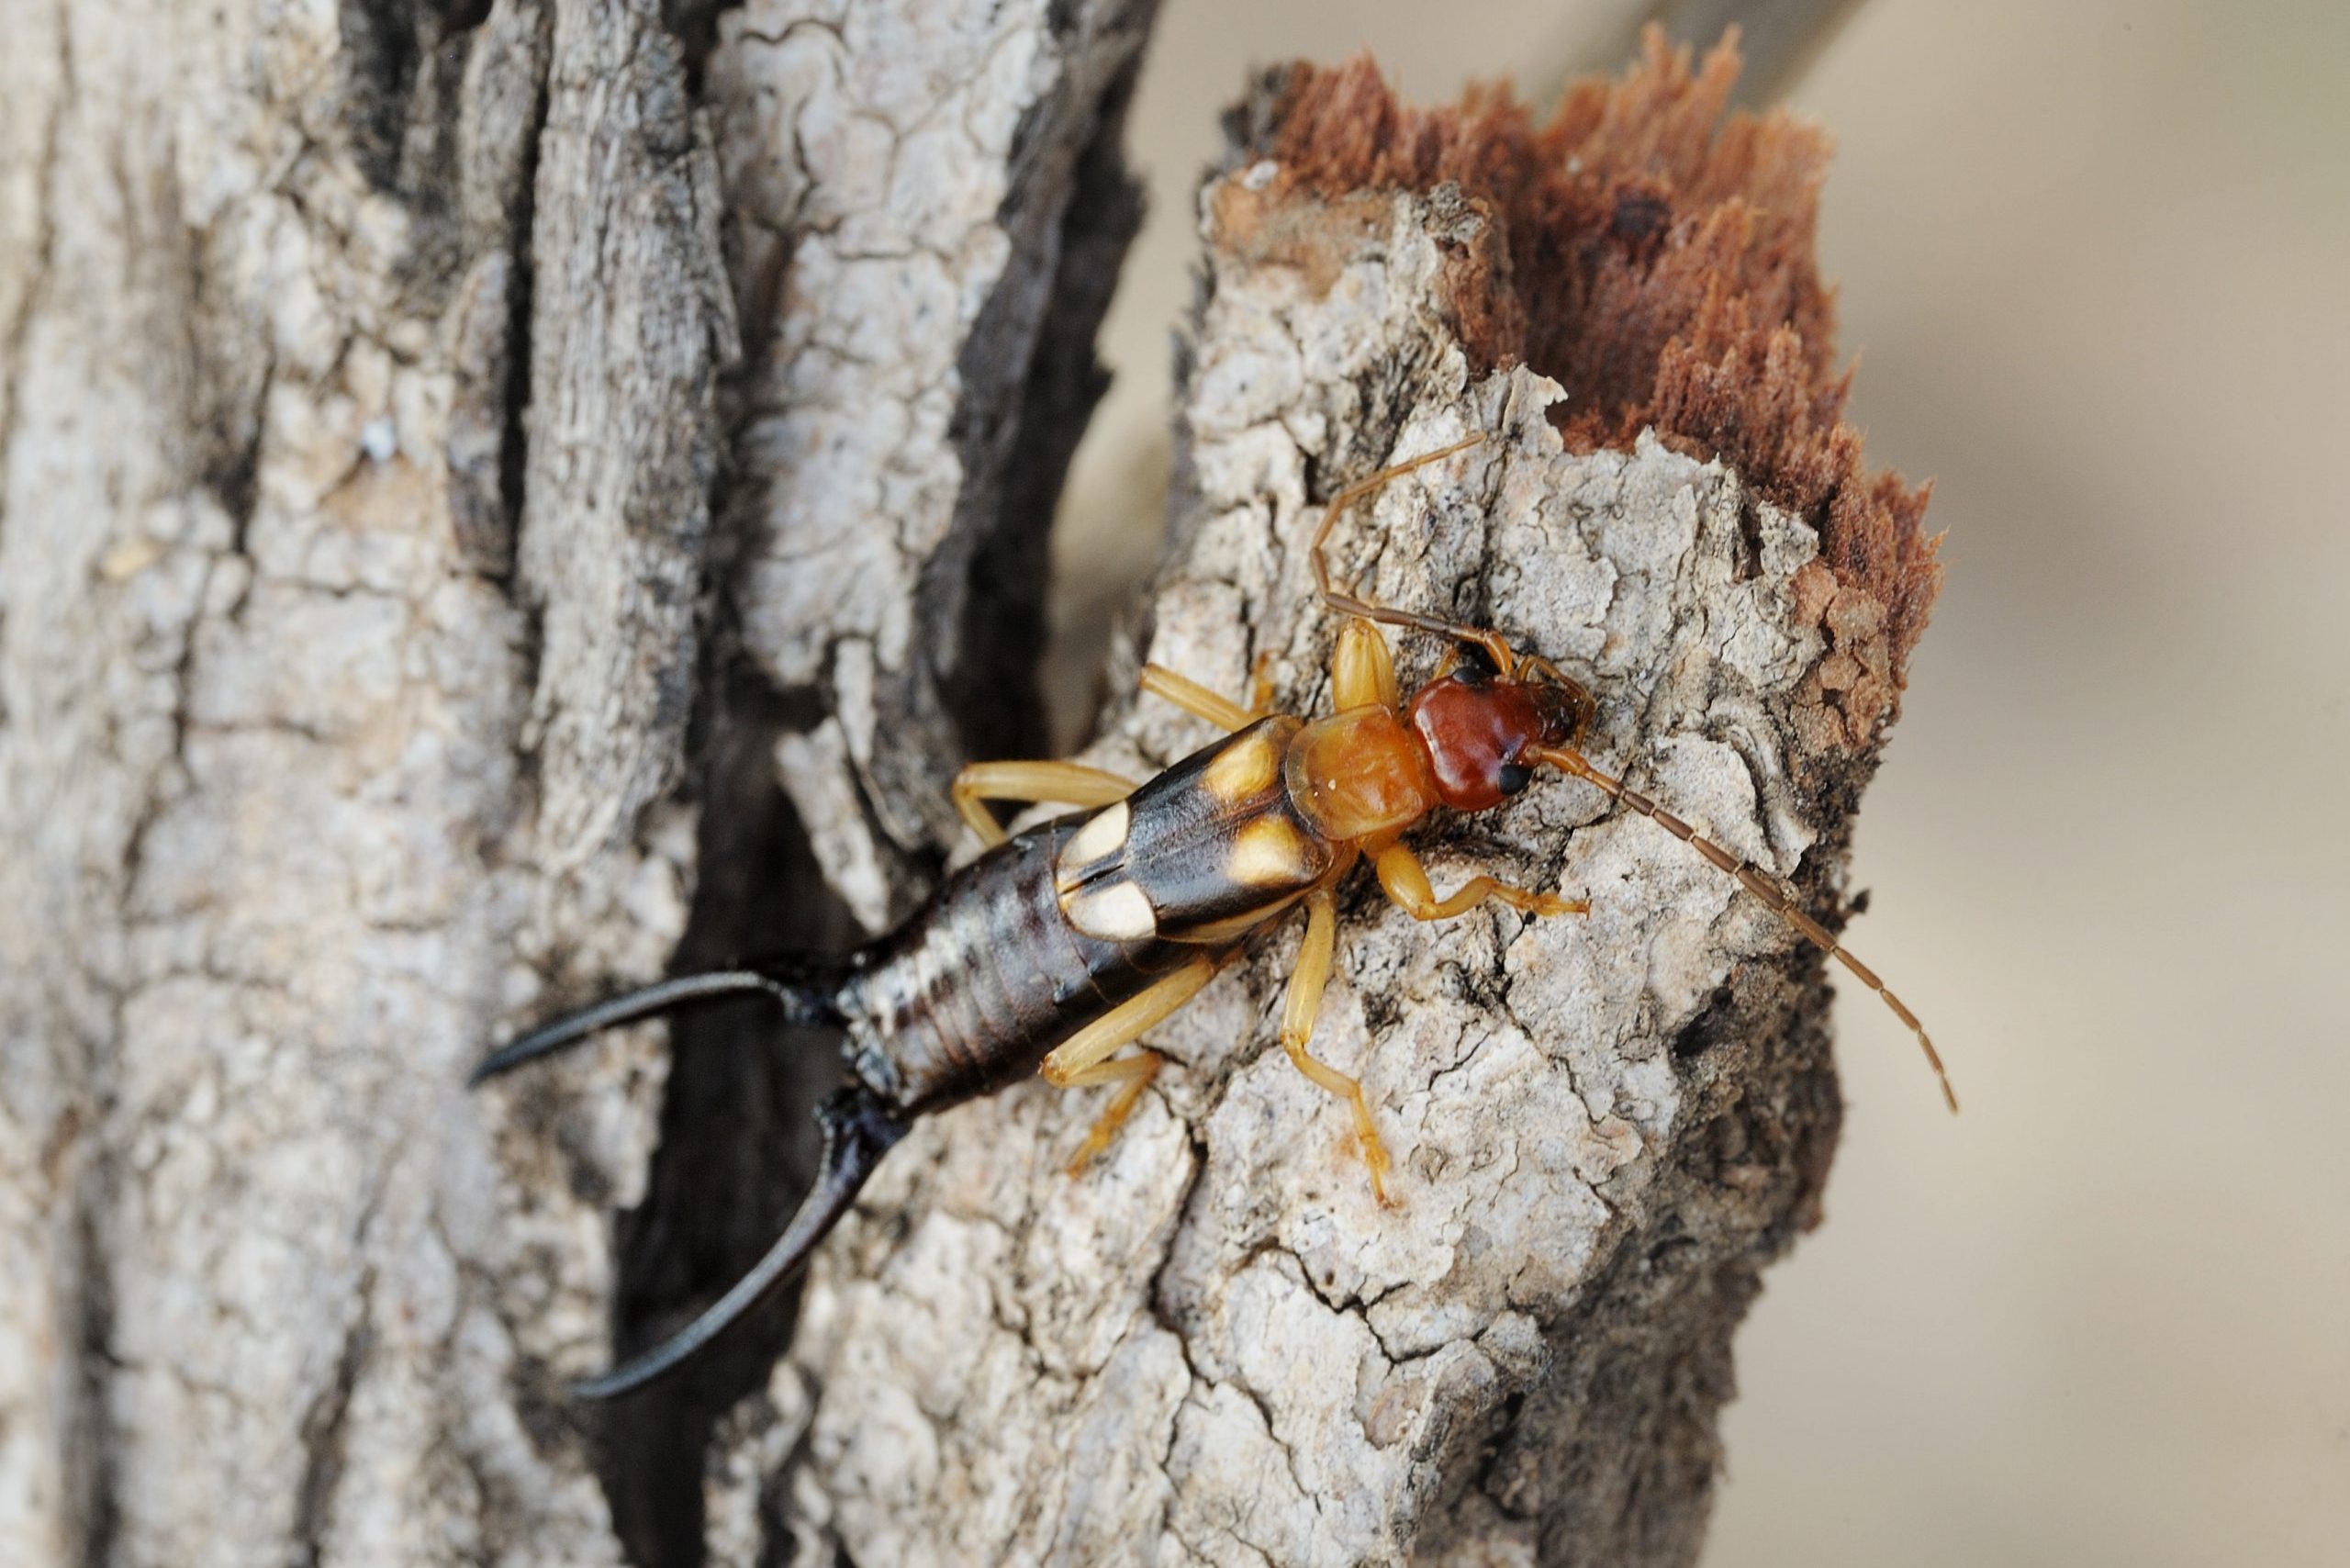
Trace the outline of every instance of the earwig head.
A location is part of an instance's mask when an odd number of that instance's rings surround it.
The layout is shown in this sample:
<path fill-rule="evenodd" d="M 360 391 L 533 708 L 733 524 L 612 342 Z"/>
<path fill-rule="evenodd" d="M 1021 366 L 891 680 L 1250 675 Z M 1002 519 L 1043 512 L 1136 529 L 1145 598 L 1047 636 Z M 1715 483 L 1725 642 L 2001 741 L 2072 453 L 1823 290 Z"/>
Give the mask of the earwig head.
<path fill-rule="evenodd" d="M 1526 668 L 1537 678 L 1522 679 L 1496 669 L 1492 654 L 1476 643 L 1464 643 L 1443 673 L 1414 694 L 1406 709 L 1410 723 L 1427 752 L 1438 793 L 1444 804 L 1464 812 L 1489 809 L 1520 791 L 1531 779 L 1536 749 L 1572 746 L 1579 742 L 1595 708 L 1588 693 L 1543 663 L 1529 660 Z"/>

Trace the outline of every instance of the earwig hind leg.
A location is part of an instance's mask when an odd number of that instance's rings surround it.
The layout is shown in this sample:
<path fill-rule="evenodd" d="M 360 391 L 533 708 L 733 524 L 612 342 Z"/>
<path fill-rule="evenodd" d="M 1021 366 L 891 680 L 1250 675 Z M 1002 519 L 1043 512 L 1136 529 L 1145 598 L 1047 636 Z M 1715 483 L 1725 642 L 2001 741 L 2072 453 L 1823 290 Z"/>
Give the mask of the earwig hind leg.
<path fill-rule="evenodd" d="M 1229 733 L 1244 729 L 1264 716 L 1261 711 L 1245 709 L 1194 681 L 1156 663 L 1144 665 L 1138 681 L 1140 688 Z"/>
<path fill-rule="evenodd" d="M 1378 1133 L 1359 1081 L 1325 1064 L 1307 1052 L 1315 1021 L 1334 960 L 1336 919 L 1335 898 L 1326 886 L 1308 896 L 1308 925 L 1284 1001 L 1281 1042 L 1292 1065 L 1320 1088 L 1347 1103 L 1352 1113 L 1360 1149 L 1367 1166 L 1374 1197 L 1383 1206 L 1389 1203 L 1383 1180 L 1391 1161 Z"/>
<path fill-rule="evenodd" d="M 1081 1147 L 1065 1166 L 1065 1174 L 1074 1177 L 1110 1146 L 1165 1061 L 1158 1052 L 1144 1050 L 1134 1056 L 1105 1060 L 1068 1075 L 1064 1086 L 1076 1089 L 1118 1082 L 1125 1085 L 1096 1119 Z"/>
<path fill-rule="evenodd" d="M 760 1305 L 799 1269 L 849 1207 L 881 1158 L 903 1135 L 905 1126 L 889 1114 L 868 1090 L 855 1086 L 834 1093 L 818 1108 L 817 1118 L 825 1137 L 817 1180 L 783 1232 L 758 1263 L 712 1305 L 670 1338 L 600 1376 L 575 1385 L 574 1394 L 583 1400 L 604 1400 L 632 1393 L 669 1373 Z"/>
<path fill-rule="evenodd" d="M 1589 913 L 1589 902 L 1519 888 L 1482 874 L 1472 878 L 1463 887 L 1442 900 L 1437 899 L 1425 869 L 1416 854 L 1404 845 L 1393 845 L 1380 851 L 1373 861 L 1377 878 L 1390 900 L 1417 921 L 1451 919 L 1490 900 L 1505 902 L 1521 911 L 1539 915 Z"/>
<path fill-rule="evenodd" d="M 1214 978 L 1218 966 L 1214 959 L 1203 955 L 1167 975 L 1076 1033 L 1048 1055 L 1040 1067 L 1040 1074 L 1058 1088 L 1072 1088 L 1131 1079 L 1100 1119 L 1069 1169 L 1073 1175 L 1105 1147 L 1129 1114 L 1161 1061 L 1157 1053 L 1146 1052 L 1130 1062 L 1112 1062 L 1107 1059 L 1185 1005 Z"/>
<path fill-rule="evenodd" d="M 950 786 L 950 796 L 963 819 L 990 848 L 1006 842 L 1007 835 L 983 801 L 1060 802 L 1081 807 L 1105 806 L 1125 798 L 1136 786 L 1119 776 L 1080 764 L 1057 761 L 1002 761 L 969 764 L 959 771 Z"/>

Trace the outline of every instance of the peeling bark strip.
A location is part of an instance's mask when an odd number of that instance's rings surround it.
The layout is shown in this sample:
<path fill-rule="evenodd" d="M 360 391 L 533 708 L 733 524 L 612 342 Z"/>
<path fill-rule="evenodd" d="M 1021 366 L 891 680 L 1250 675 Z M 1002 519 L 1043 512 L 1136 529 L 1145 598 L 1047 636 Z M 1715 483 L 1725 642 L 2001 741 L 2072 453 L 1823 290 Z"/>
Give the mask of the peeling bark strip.
<path fill-rule="evenodd" d="M 1814 1217 L 1840 1118 L 1819 957 L 1678 843 L 1554 779 L 1429 849 L 1442 887 L 1480 868 L 1593 900 L 1589 918 L 1531 923 L 1504 909 L 1422 928 L 1361 886 L 1350 891 L 1316 1050 L 1363 1082 L 1398 1159 L 1399 1211 L 1375 1209 L 1339 1110 L 1272 1048 L 1293 927 L 1152 1036 L 1171 1062 L 1111 1154 L 1078 1180 L 1060 1175 L 1096 1098 L 1019 1088 L 915 1131 L 813 1269 L 792 1354 L 724 1427 L 708 1477 L 711 1561 L 1339 1563 L 1401 1561 L 1684 1563 L 1695 1555 L 1718 1456 L 1714 1416 L 1731 1388 L 1729 1342 L 1767 1263 Z M 1337 534 L 1336 557 L 1372 597 L 1495 625 L 1590 679 L 1602 704 L 1593 756 L 1796 888 L 1832 925 L 1852 817 L 1934 581 L 1909 491 L 1859 469 L 1808 247 L 1817 140 L 1783 120 L 1718 122 L 1727 57 L 1697 76 L 1660 48 L 1623 84 L 1583 89 L 1539 136 L 1491 98 L 1449 117 L 1404 114 L 1366 72 L 1277 76 L 1236 120 L 1239 140 L 1201 196 L 1208 286 L 1190 346 L 1175 542 L 1132 651 L 1235 692 L 1262 652 L 1293 709 L 1319 704 L 1334 625 L 1310 603 L 1304 545 L 1325 497 L 1371 466 L 1483 430 L 1484 446 L 1393 486 Z M 1142 778 L 1203 741 L 1197 722 L 1147 702 L 1125 708 L 1087 759 Z M 1425 675 L 1441 650 L 1403 642 L 1405 676 Z M 1541 162 L 1581 148 L 1581 173 Z"/>

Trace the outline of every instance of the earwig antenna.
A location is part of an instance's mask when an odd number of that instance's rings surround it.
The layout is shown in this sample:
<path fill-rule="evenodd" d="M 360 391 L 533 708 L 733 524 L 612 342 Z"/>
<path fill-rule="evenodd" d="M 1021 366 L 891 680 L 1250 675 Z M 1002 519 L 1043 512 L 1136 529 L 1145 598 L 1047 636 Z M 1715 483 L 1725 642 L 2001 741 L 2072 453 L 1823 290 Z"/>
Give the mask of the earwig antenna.
<path fill-rule="evenodd" d="M 575 1397 L 599 1402 L 631 1394 L 670 1373 L 764 1302 L 796 1272 L 849 1207 L 880 1159 L 905 1133 L 905 1125 L 890 1115 L 870 1090 L 856 1084 L 836 1092 L 818 1107 L 816 1117 L 824 1136 L 817 1179 L 787 1227 L 756 1265 L 719 1299 L 670 1338 L 598 1377 L 572 1386 Z"/>
<path fill-rule="evenodd" d="M 1515 678 L 1516 655 L 1496 632 L 1365 600 L 1350 590 L 1333 587 L 1326 553 L 1326 540 L 1339 519 L 1355 501 L 1380 489 L 1393 479 L 1481 443 L 1486 437 L 1481 432 L 1405 461 L 1391 465 L 1345 487 L 1328 504 L 1308 547 L 1318 595 L 1325 605 L 1337 611 L 1483 647 L 1491 655 L 1503 679 Z"/>
<path fill-rule="evenodd" d="M 699 973 L 659 981 L 558 1018 L 508 1043 L 480 1063 L 467 1080 L 472 1087 L 538 1058 L 571 1047 L 603 1030 L 670 1012 L 700 1002 L 754 993 L 767 994 L 781 1003 L 787 1025 L 822 1024 L 837 1020 L 829 988 L 815 971 L 779 973 L 747 969 Z"/>
<path fill-rule="evenodd" d="M 1694 847 L 1705 859 L 1732 878 L 1817 947 L 1837 960 L 1875 993 L 1915 1035 L 1940 1084 L 1949 1109 L 1955 1114 L 1960 1106 L 1946 1070 L 1920 1019 L 1864 964 L 1842 946 L 1832 934 L 1799 908 L 1783 889 L 1751 864 L 1695 832 L 1691 825 L 1619 779 L 1599 771 L 1576 751 L 1561 747 L 1529 747 L 1525 755 L 1586 781 Z"/>

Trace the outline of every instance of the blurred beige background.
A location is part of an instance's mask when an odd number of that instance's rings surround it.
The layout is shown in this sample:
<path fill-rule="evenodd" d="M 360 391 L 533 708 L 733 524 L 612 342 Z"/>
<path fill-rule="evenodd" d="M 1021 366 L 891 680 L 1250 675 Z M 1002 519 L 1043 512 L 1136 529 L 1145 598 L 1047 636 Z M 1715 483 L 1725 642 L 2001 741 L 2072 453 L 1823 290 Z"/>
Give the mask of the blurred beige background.
<path fill-rule="evenodd" d="M 1979 3 L 1865 0 L 1791 93 L 1840 139 L 1821 236 L 1828 273 L 1842 281 L 1843 349 L 1865 353 L 1852 409 L 1875 461 L 1933 478 L 1951 576 L 1859 836 L 1858 881 L 1874 893 L 1853 940 L 1934 1025 L 1969 1108 L 1950 1122 L 1899 1027 L 1863 995 L 1840 1008 L 1840 1049 L 1851 1109 L 1824 1226 L 1775 1271 L 1740 1342 L 1740 1398 L 1728 1417 L 1729 1472 L 1707 1557 L 1712 1564 L 2350 1564 L 2350 848 L 2336 809 L 2350 773 L 2350 545 L 2340 459 L 2350 439 L 2350 6 Z M 1547 85 L 1583 40 L 1621 24 L 1623 2 L 1167 0 L 1131 133 L 1155 206 L 1108 329 L 1118 383 L 1080 456 L 1059 540 L 1065 603 L 1082 604 L 1150 563 L 1163 485 L 1169 329 L 1190 297 L 1191 188 L 1249 63 L 1372 50 L 1416 99 L 1449 96 L 1472 73 Z M 1081 617 L 1068 669 L 1091 667 Z"/>

